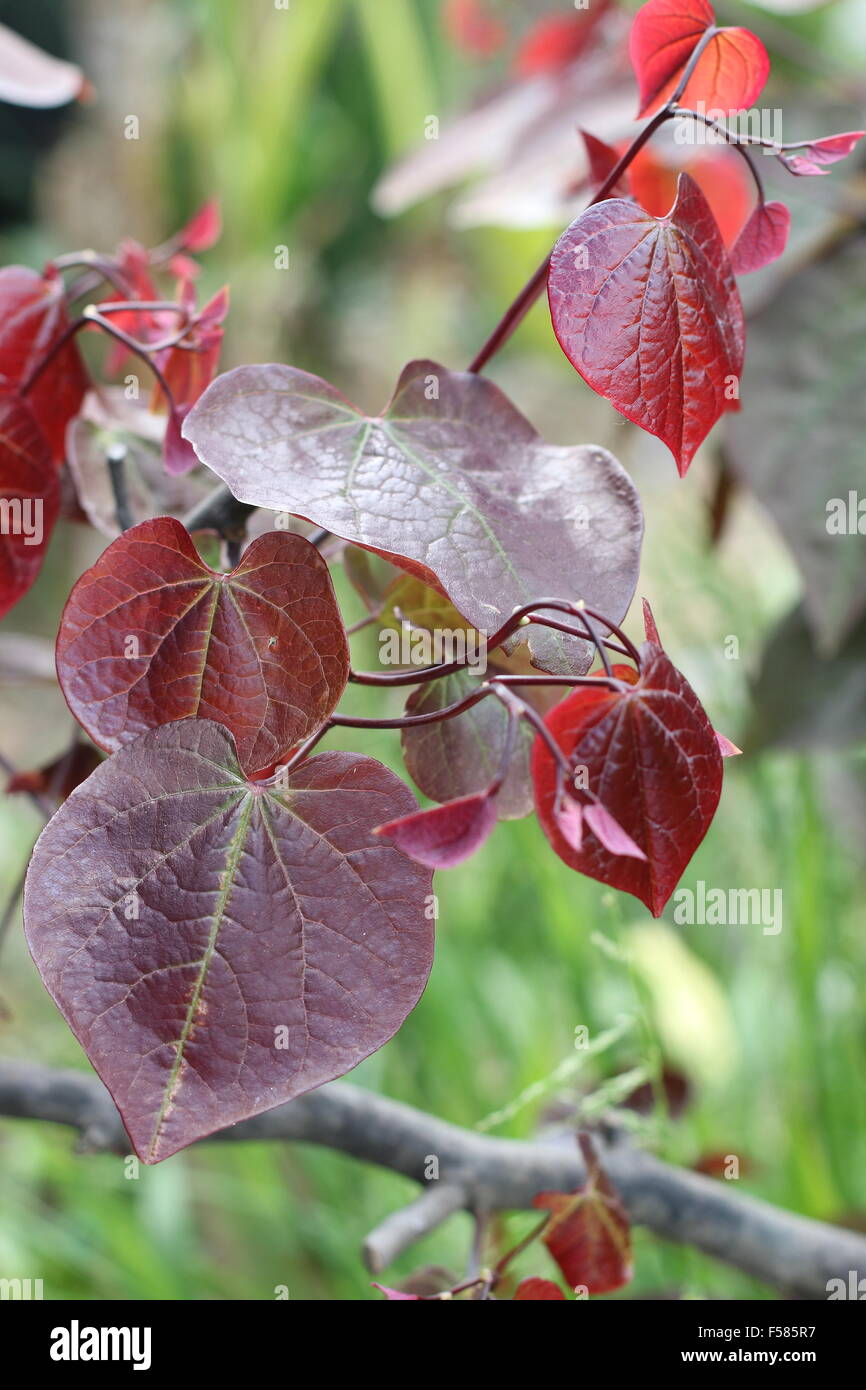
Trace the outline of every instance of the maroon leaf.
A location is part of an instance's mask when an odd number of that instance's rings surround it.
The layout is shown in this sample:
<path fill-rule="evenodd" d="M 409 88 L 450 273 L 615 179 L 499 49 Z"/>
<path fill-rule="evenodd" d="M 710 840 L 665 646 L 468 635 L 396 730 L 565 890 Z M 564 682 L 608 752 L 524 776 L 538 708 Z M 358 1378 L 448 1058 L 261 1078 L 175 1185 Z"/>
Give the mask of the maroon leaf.
<path fill-rule="evenodd" d="M 789 209 L 780 202 L 760 202 L 755 208 L 733 245 L 730 254 L 731 266 L 736 275 L 758 270 L 780 257 L 786 246 L 791 220 Z"/>
<path fill-rule="evenodd" d="M 531 1276 L 522 1280 L 518 1285 L 513 1296 L 513 1301 L 566 1301 L 565 1296 L 560 1287 L 551 1281 L 543 1278 Z"/>
<path fill-rule="evenodd" d="M 602 1169 L 593 1144 L 587 1135 L 581 1133 L 579 1140 L 587 1171 L 587 1182 L 571 1194 L 544 1192 L 534 1198 L 533 1206 L 551 1211 L 552 1218 L 541 1237 L 571 1288 L 584 1287 L 590 1295 L 612 1292 L 628 1283 L 632 1277 L 631 1241 L 629 1220 L 615 1189 Z"/>
<path fill-rule="evenodd" d="M 587 383 L 626 417 L 667 443 L 683 476 L 700 444 L 723 412 L 738 408 L 738 385 L 744 357 L 744 316 L 731 267 L 716 223 L 703 193 L 688 174 L 679 176 L 677 199 L 667 218 L 654 218 L 625 199 L 608 200 L 587 209 L 563 234 L 553 251 L 548 284 L 553 326 L 563 351 Z"/>
<path fill-rule="evenodd" d="M 629 51 L 640 89 L 640 116 L 661 106 L 672 94 L 694 49 L 706 30 L 715 24 L 715 13 L 707 0 L 647 0 L 635 17 L 629 38 Z M 702 53 L 680 99 L 680 106 L 692 107 L 702 101 L 704 109 L 715 108 L 727 113 L 750 108 L 762 90 L 769 74 L 769 58 L 762 42 L 747 29 L 726 27 L 718 30 Z"/>
<path fill-rule="evenodd" d="M 658 917 L 712 820 L 721 794 L 722 760 L 718 740 L 694 692 L 657 643 L 650 640 L 641 647 L 642 673 L 638 681 L 621 691 L 581 688 L 567 697 L 546 717 L 546 725 L 574 768 L 584 768 L 587 786 L 607 815 L 614 817 L 614 830 L 595 804 L 583 804 L 585 831 L 579 849 L 556 820 L 560 789 L 555 762 L 543 739 L 537 737 L 533 752 L 533 771 L 539 820 L 556 853 L 570 866 L 613 887 L 635 894 Z M 635 857 L 635 848 L 646 858 Z"/>
<path fill-rule="evenodd" d="M 70 709 L 97 745 L 112 751 L 154 726 L 198 715 L 221 723 L 233 731 L 241 764 L 250 773 L 272 766 L 297 742 L 317 729 L 333 710 L 345 686 L 349 659 L 347 641 L 326 565 L 310 542 L 295 534 L 273 531 L 254 540 L 230 575 L 215 572 L 203 563 L 182 523 L 165 517 L 139 524 L 114 541 L 74 587 L 64 611 L 57 643 L 57 674 Z"/>
<path fill-rule="evenodd" d="M 46 546 L 59 512 L 59 481 L 46 442 L 27 403 L 7 392 L 0 392 L 0 617 L 4 616 L 32 585 L 42 565 Z"/>
<path fill-rule="evenodd" d="M 277 365 L 240 368 L 217 378 L 188 416 L 183 429 L 199 455 L 242 501 L 298 515 L 356 544 L 377 551 L 426 582 L 438 583 L 468 622 L 488 633 L 517 607 L 545 595 L 579 597 L 617 622 L 627 608 L 635 583 L 642 529 L 639 502 L 629 479 L 612 455 L 597 447 L 557 447 L 545 443 L 496 386 L 478 374 L 451 373 L 431 362 L 414 362 L 404 370 L 392 402 L 382 417 L 365 418 L 328 383 L 294 368 Z M 586 669 L 590 653 L 585 643 L 533 628 L 527 636 L 536 663 L 551 669 Z"/>
<path fill-rule="evenodd" d="M 483 793 L 464 797 L 431 808 L 415 811 L 406 816 L 377 827 L 373 833 L 391 838 L 398 847 L 418 863 L 434 869 L 453 867 L 475 853 L 489 837 L 496 825 L 497 817 L 495 797 Z"/>
<path fill-rule="evenodd" d="M 4 25 L 0 25 L 0 100 L 22 106 L 36 108 L 49 108 L 64 105 L 82 95 L 86 87 L 86 82 L 80 69 L 72 64 L 53 57 Z"/>
<path fill-rule="evenodd" d="M 28 874 L 24 904 L 27 941 L 46 986 L 117 1104 L 137 1154 L 146 1162 L 157 1162 L 207 1134 L 289 1100 L 350 1069 L 390 1038 L 417 1002 L 431 968 L 433 935 L 425 910 L 431 875 L 371 833 L 374 824 L 409 812 L 415 799 L 395 775 L 371 758 L 333 751 L 310 759 L 283 781 L 249 783 L 243 776 L 228 732 L 210 721 L 190 720 L 152 730 L 108 760 L 68 798 L 39 839 Z"/>
<path fill-rule="evenodd" d="M 63 284 L 59 275 L 50 271 L 43 277 L 27 267 L 12 266 L 0 269 L 0 375 L 15 387 L 25 386 L 31 374 L 62 337 L 68 326 Z M 27 393 L 27 400 L 57 462 L 64 461 L 66 423 L 77 414 L 88 385 L 87 375 L 74 341 L 70 341 L 58 351 Z"/>

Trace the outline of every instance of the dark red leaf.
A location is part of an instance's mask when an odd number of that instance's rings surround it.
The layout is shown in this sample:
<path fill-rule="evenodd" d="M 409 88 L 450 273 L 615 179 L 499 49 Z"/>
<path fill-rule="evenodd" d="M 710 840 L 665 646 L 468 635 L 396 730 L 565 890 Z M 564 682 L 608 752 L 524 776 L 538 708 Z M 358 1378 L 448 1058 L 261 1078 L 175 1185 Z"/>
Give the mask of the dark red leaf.
<path fill-rule="evenodd" d="M 345 1072 L 384 1044 L 402 1023 L 424 988 L 432 961 L 433 931 L 426 914 L 431 874 L 371 834 L 374 824 L 410 811 L 415 798 L 392 772 L 368 757 L 328 751 L 304 763 L 281 784 L 245 781 L 228 732 L 210 721 L 189 720 L 150 731 L 106 761 L 66 801 L 40 837 L 28 872 L 24 905 L 27 941 L 43 980 L 118 1106 L 137 1154 L 154 1163 L 209 1133 L 281 1104 Z"/>
<path fill-rule="evenodd" d="M 566 1301 L 565 1296 L 560 1287 L 551 1281 L 543 1278 L 530 1276 L 522 1280 L 518 1285 L 513 1296 L 513 1301 Z"/>
<path fill-rule="evenodd" d="M 229 291 L 225 286 L 199 311 L 195 313 L 195 295 L 189 286 L 180 293 L 195 317 L 182 343 L 157 355 L 157 362 L 168 385 L 177 409 L 183 413 L 196 402 L 213 379 L 217 369 L 224 333 L 222 325 L 229 308 Z M 163 404 L 161 388 L 155 385 L 153 407 L 157 408 Z M 193 465 L 198 461 L 189 446 L 185 445 Z"/>
<path fill-rule="evenodd" d="M 630 34 L 629 53 L 638 80 L 640 95 L 639 115 L 649 114 L 668 100 L 697 44 L 707 29 L 715 24 L 715 14 L 707 0 L 649 0 L 637 11 Z M 765 85 L 769 72 L 769 59 L 763 43 L 745 28 L 722 28 L 708 43 L 679 101 L 679 105 L 694 108 L 699 101 L 708 109 L 736 112 L 751 107 Z"/>
<path fill-rule="evenodd" d="M 792 173 L 805 176 L 824 175 L 827 171 L 826 167 L 848 156 L 866 132 L 862 131 L 852 131 L 821 138 L 804 146 L 799 153 L 782 155 L 783 162 Z"/>
<path fill-rule="evenodd" d="M 553 251 L 548 284 L 553 326 L 563 351 L 587 383 L 626 417 L 666 442 L 683 476 L 700 444 L 723 412 L 737 408 L 745 341 L 743 312 L 731 267 L 717 225 L 704 195 L 688 174 L 679 177 L 677 200 L 667 217 L 658 219 L 641 213 L 630 200 L 614 199 L 590 207 L 564 232 Z"/>
<path fill-rule="evenodd" d="M 63 335 L 69 324 L 61 277 L 49 271 L 44 277 L 27 267 L 11 266 L 0 270 L 0 374 L 10 386 L 23 387 L 38 365 Z M 70 340 L 51 360 L 27 394 L 27 400 L 57 463 L 64 460 L 66 425 L 77 413 L 88 385 L 87 375 L 75 342 Z"/>
<path fill-rule="evenodd" d="M 384 555 L 418 577 L 441 588 L 469 623 L 489 634 L 521 604 L 565 590 L 618 622 L 628 605 L 635 584 L 642 530 L 639 502 L 629 478 L 611 455 L 596 447 L 557 447 L 546 444 L 497 387 L 479 374 L 450 372 L 431 362 L 414 362 L 405 369 L 389 407 L 381 417 L 367 418 L 325 381 L 282 364 L 242 367 L 217 378 L 185 420 L 184 433 L 200 457 L 243 501 L 300 516 L 350 541 Z M 525 633 L 535 663 L 550 669 L 586 669 L 591 653 L 586 643 L 533 627 Z"/>
<path fill-rule="evenodd" d="M 216 573 L 201 561 L 186 529 L 176 519 L 164 517 L 139 524 L 114 541 L 75 585 L 64 611 L 57 643 L 57 675 L 71 710 L 96 744 L 111 751 L 156 725 L 196 716 L 221 722 L 235 734 L 240 762 L 249 773 L 271 766 L 324 722 L 339 700 L 349 674 L 347 641 L 326 564 L 305 538 L 286 532 L 270 532 L 253 541 L 231 574 Z"/>
<path fill-rule="evenodd" d="M 391 838 L 399 848 L 417 862 L 431 868 L 452 868 L 475 853 L 489 837 L 496 825 L 497 815 L 495 798 L 482 793 L 464 797 L 430 808 L 415 811 L 406 816 L 377 827 L 373 833 Z"/>
<path fill-rule="evenodd" d="M 564 833 L 555 815 L 559 791 L 555 762 L 543 739 L 537 737 L 533 752 L 533 771 L 539 820 L 555 851 L 570 866 L 615 888 L 635 894 L 658 917 L 711 822 L 721 793 L 722 759 L 717 738 L 696 695 L 656 642 L 650 640 L 641 649 L 643 669 L 639 681 L 622 692 L 582 688 L 569 695 L 546 717 L 546 725 L 574 768 L 586 768 L 587 788 L 646 858 L 633 857 L 590 803 L 582 805 L 585 829 L 580 849 Z"/>
<path fill-rule="evenodd" d="M 627 1284 L 632 1277 L 631 1241 L 629 1220 L 616 1191 L 601 1167 L 595 1149 L 587 1135 L 581 1134 L 579 1139 L 587 1171 L 587 1181 L 572 1194 L 548 1192 L 538 1194 L 532 1203 L 536 1208 L 551 1210 L 552 1218 L 541 1237 L 572 1289 L 584 1287 L 591 1296 L 611 1292 Z"/>
<path fill-rule="evenodd" d="M 791 220 L 789 209 L 780 202 L 761 203 L 756 206 L 731 249 L 730 257 L 732 270 L 737 274 L 759 270 L 779 257 L 785 251 Z"/>
<path fill-rule="evenodd" d="M 27 403 L 7 392 L 0 392 L 0 617 L 4 616 L 33 584 L 42 564 L 46 546 L 58 516 L 60 499 L 59 480 L 45 440 Z"/>
<path fill-rule="evenodd" d="M 87 85 L 81 70 L 74 65 L 50 55 L 4 25 L 0 25 L 0 100 L 20 106 L 36 108 L 49 108 L 61 106 L 83 95 Z"/>

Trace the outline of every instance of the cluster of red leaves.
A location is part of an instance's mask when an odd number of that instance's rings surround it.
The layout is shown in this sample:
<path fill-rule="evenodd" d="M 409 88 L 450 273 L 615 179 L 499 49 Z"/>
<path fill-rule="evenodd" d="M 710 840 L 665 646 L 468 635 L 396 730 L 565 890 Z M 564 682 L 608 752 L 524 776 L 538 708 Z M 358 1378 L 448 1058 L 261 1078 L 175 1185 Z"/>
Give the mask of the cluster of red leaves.
<path fill-rule="evenodd" d="M 0 617 L 9 610 L 34 583 L 59 512 L 61 471 L 67 455 L 67 432 L 80 413 L 91 380 L 75 340 L 68 306 L 72 292 L 51 262 L 42 274 L 20 265 L 0 269 L 0 494 L 8 503 L 39 510 L 37 526 L 10 525 L 0 534 Z M 153 277 L 154 264 L 177 276 L 176 311 L 119 310 L 111 313 L 107 324 L 155 348 L 152 361 L 164 384 L 155 386 L 152 407 L 168 409 L 163 455 L 169 471 L 182 472 L 196 465 L 198 459 L 180 436 L 182 420 L 216 374 L 228 298 L 225 289 L 198 311 L 193 280 L 199 269 L 191 255 L 208 248 L 220 234 L 218 205 L 210 201 L 158 253 L 150 253 L 134 241 L 125 241 L 114 257 L 102 257 L 99 268 L 113 283 L 102 305 L 160 299 Z M 109 376 L 121 371 L 130 348 L 115 340 L 105 368 Z M 161 341 L 176 335 L 181 315 L 188 326 L 176 343 L 160 350 Z"/>

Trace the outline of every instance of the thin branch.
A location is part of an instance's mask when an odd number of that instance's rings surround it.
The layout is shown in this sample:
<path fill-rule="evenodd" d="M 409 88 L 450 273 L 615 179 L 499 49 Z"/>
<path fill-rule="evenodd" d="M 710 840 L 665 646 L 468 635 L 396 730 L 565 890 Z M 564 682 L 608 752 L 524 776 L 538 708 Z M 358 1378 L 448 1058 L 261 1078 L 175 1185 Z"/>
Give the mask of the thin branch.
<path fill-rule="evenodd" d="M 462 1189 L 470 1211 L 529 1210 L 538 1191 L 572 1191 L 585 1180 L 584 1164 L 573 1140 L 537 1142 L 502 1139 L 467 1131 L 416 1109 L 338 1081 L 212 1136 L 220 1141 L 285 1140 L 321 1145 L 401 1174 L 429 1187 L 430 1156 L 438 1160 L 439 1181 Z M 673 1167 L 623 1141 L 599 1142 L 600 1156 L 632 1219 L 663 1239 L 688 1244 L 780 1290 L 805 1298 L 826 1299 L 828 1279 L 866 1276 L 866 1237 L 788 1212 L 740 1192 L 738 1185 Z M 78 1129 L 87 1148 L 129 1153 L 129 1143 L 116 1110 L 102 1083 L 91 1073 L 57 1070 L 33 1062 L 0 1062 L 0 1115 L 57 1122 Z"/>

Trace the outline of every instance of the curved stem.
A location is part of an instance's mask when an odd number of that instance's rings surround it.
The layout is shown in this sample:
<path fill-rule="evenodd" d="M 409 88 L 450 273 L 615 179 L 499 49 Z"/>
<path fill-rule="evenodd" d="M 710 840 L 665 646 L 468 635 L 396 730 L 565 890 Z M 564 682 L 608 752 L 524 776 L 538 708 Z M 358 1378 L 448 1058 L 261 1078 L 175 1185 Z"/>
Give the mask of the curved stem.
<path fill-rule="evenodd" d="M 549 254 L 527 282 L 474 358 L 467 369 L 472 374 L 480 373 L 513 333 L 545 288 L 550 261 Z M 670 102 L 654 115 L 625 152 L 587 205 L 589 207 L 607 198 L 638 153 L 661 125 L 672 117 L 674 96 Z"/>

